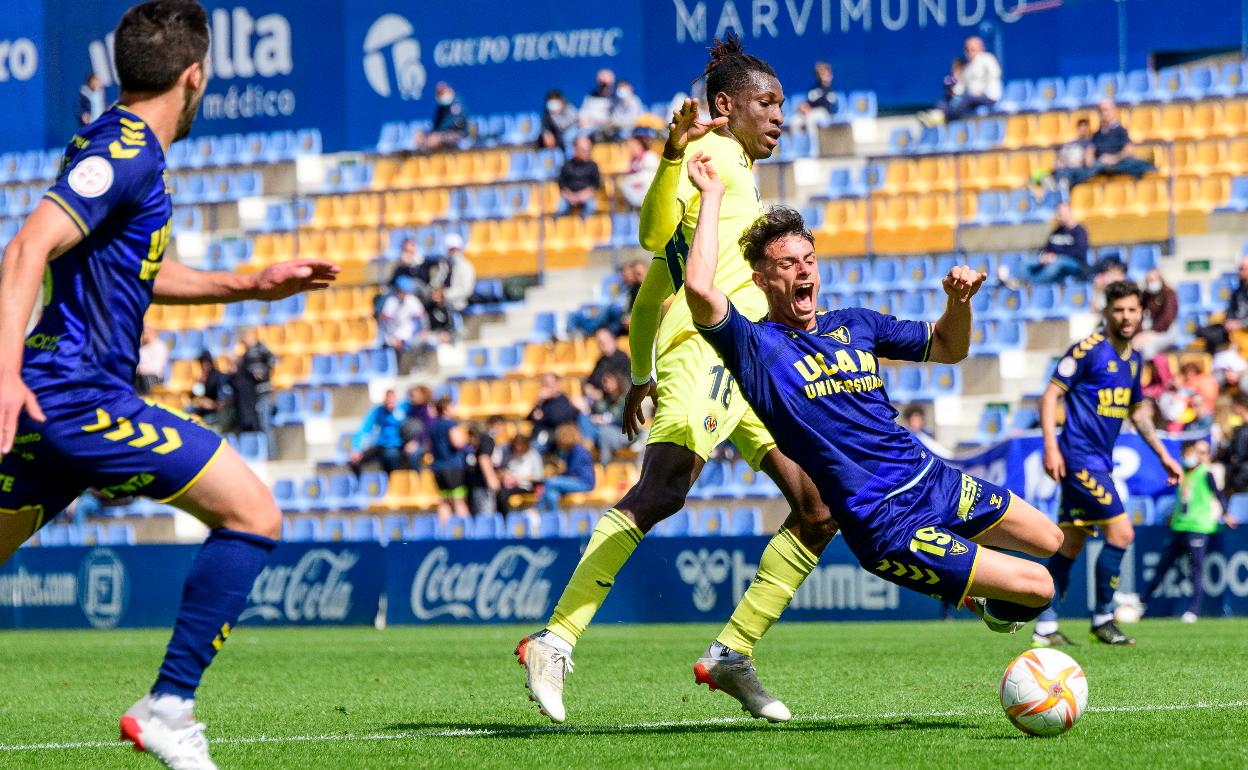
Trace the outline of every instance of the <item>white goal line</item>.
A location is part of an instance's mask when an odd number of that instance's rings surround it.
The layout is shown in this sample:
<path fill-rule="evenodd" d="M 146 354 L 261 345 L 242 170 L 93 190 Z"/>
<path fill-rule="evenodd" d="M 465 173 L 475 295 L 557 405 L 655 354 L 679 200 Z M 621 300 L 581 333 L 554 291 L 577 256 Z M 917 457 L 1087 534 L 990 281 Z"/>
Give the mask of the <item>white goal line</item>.
<path fill-rule="evenodd" d="M 230 737 L 211 739 L 210 746 L 256 744 L 315 743 L 507 736 L 566 733 L 579 734 L 612 733 L 635 730 L 744 724 L 756 721 L 746 717 L 719 717 L 705 719 L 644 722 L 599 725 L 521 726 L 502 728 L 481 728 L 467 727 L 450 729 L 403 731 L 389 733 Z M 881 720 L 967 716 L 991 716 L 996 711 L 967 710 L 861 713 L 803 717 L 795 718 L 793 723 L 827 722 L 853 720 Z M 1088 707 L 1089 713 L 1135 713 L 1248 708 L 1247 700 L 1222 703 L 1206 703 Z M 0 752 L 27 752 L 61 750 L 113 748 L 129 748 L 130 744 L 117 741 L 84 741 L 25 744 L 0 744 Z"/>

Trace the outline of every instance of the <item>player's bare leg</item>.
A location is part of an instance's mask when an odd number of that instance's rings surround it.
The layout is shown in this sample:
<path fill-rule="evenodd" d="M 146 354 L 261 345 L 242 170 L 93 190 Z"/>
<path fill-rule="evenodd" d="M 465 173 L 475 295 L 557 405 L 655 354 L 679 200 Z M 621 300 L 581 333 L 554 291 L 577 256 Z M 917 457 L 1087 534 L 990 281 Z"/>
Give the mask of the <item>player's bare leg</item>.
<path fill-rule="evenodd" d="M 726 692 L 741 702 L 742 708 L 753 716 L 771 721 L 786 721 L 792 716 L 786 706 L 767 692 L 758 681 L 752 658 L 753 646 L 774 624 L 837 531 L 837 526 L 807 474 L 778 450 L 772 449 L 763 459 L 760 466 L 777 484 L 789 502 L 791 512 L 781 529 L 768 545 L 760 561 L 757 575 L 721 633 L 694 666 L 695 682 Z"/>
<path fill-rule="evenodd" d="M 993 548 L 1016 551 L 1043 558 L 1051 555 L 1064 545 L 1063 530 L 1036 508 L 1017 496 L 1012 496 L 1008 510 L 999 523 L 973 539 L 976 543 Z"/>
<path fill-rule="evenodd" d="M 280 535 L 281 513 L 268 489 L 233 449 L 224 443 L 199 480 L 171 503 L 202 520 L 212 531 L 188 573 L 181 609 L 153 691 L 134 704 L 121 719 L 122 737 L 172 768 L 215 769 L 209 757 L 204 725 L 194 719 L 194 692 L 204 669 L 231 633 L 231 627 L 245 604 L 248 591 Z"/>
<path fill-rule="evenodd" d="M 974 574 L 963 604 L 981 617 L 991 630 L 1003 633 L 1014 633 L 1027 622 L 1033 619 L 1051 603 L 1054 591 L 1052 578 L 1045 567 L 1038 563 L 985 548 L 980 548 Z"/>
<path fill-rule="evenodd" d="M 668 443 L 647 445 L 643 458 L 640 478 L 615 507 L 607 512 L 597 524 L 580 562 L 559 600 L 546 629 L 521 639 L 514 652 L 526 670 L 526 686 L 542 713 L 557 723 L 567 718 L 562 696 L 566 677 L 572 670 L 572 649 L 613 586 L 615 577 L 644 535 L 660 522 L 680 510 L 704 463 L 700 456 L 684 446 Z"/>

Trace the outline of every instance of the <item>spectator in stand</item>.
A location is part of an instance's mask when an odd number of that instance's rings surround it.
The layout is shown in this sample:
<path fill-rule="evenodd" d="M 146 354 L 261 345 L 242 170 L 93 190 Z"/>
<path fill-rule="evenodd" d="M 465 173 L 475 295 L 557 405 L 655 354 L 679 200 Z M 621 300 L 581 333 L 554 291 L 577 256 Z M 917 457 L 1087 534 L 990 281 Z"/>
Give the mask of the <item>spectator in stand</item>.
<path fill-rule="evenodd" d="M 965 67 L 965 60 L 959 56 L 953 58 L 950 63 L 950 71 L 942 78 L 943 98 L 937 104 L 934 112 L 919 116 L 925 124 L 930 121 L 925 119 L 937 113 L 943 116 L 946 111 L 950 109 L 958 92 L 958 85 L 961 81 L 963 71 Z"/>
<path fill-rule="evenodd" d="M 428 329 L 433 344 L 445 344 L 454 341 L 457 335 L 459 314 L 446 300 L 445 291 L 440 288 L 435 288 L 430 291 L 429 299 L 424 303 L 428 322 Z"/>
<path fill-rule="evenodd" d="M 820 127 L 829 121 L 837 108 L 837 96 L 833 88 L 833 72 L 830 64 L 824 61 L 819 61 L 814 64 L 814 83 L 806 93 L 805 99 L 798 103 L 797 112 L 791 120 L 793 130 L 805 132 L 810 138 L 813 154 L 818 155 L 818 135 Z"/>
<path fill-rule="evenodd" d="M 1023 267 L 1024 278 L 1032 284 L 1048 284 L 1061 282 L 1068 278 L 1082 276 L 1087 269 L 1088 237 L 1085 227 L 1076 220 L 1071 205 L 1065 201 L 1058 205 L 1056 213 L 1056 226 L 1050 234 L 1037 260 Z M 998 272 L 1004 282 L 1010 282 L 1008 271 L 1003 265 Z"/>
<path fill-rule="evenodd" d="M 617 371 L 606 371 L 601 378 L 601 388 L 595 390 L 591 400 L 589 414 L 581 416 L 578 422 L 585 437 L 598 448 L 599 462 L 610 462 L 619 452 L 632 444 L 624 434 L 623 416 L 626 402 L 628 375 L 621 376 Z M 636 441 L 643 441 L 645 437 L 639 437 Z"/>
<path fill-rule="evenodd" d="M 1201 328 L 1196 336 L 1205 342 L 1206 350 L 1219 350 L 1229 342 L 1234 342 L 1237 332 L 1248 328 L 1248 255 L 1241 258 L 1238 269 L 1239 283 L 1232 293 L 1221 323 L 1215 323 Z"/>
<path fill-rule="evenodd" d="M 404 443 L 402 437 L 402 428 L 405 416 L 404 410 L 398 405 L 396 391 L 389 388 L 385 393 L 382 402 L 371 409 L 353 438 L 351 451 L 347 462 L 358 479 L 365 463 L 378 461 L 384 471 L 388 474 L 404 465 Z"/>
<path fill-rule="evenodd" d="M 612 330 L 604 326 L 595 331 L 595 340 L 600 354 L 586 382 L 589 387 L 600 393 L 603 389 L 603 377 L 609 373 L 614 373 L 623 382 L 631 381 L 631 367 L 629 355 L 619 348 L 617 338 Z"/>
<path fill-rule="evenodd" d="M 541 131 L 538 142 L 539 149 L 564 149 L 570 147 L 576 136 L 576 128 L 578 124 L 578 113 L 576 107 L 569 103 L 560 90 L 552 89 L 546 95 L 545 107 L 541 122 Z"/>
<path fill-rule="evenodd" d="M 104 88 L 101 79 L 92 72 L 86 78 L 79 92 L 78 109 L 78 122 L 82 128 L 95 121 L 107 108 Z"/>
<path fill-rule="evenodd" d="M 660 165 L 660 159 L 658 153 L 654 151 L 649 142 L 644 136 L 635 134 L 628 139 L 629 166 L 628 171 L 617 181 L 617 188 L 629 207 L 634 210 L 640 210 L 645 195 Z"/>
<path fill-rule="evenodd" d="M 418 285 L 423 281 L 422 275 L 428 271 L 424 268 L 425 258 L 414 239 L 405 237 L 401 245 L 398 262 L 394 267 L 388 282 L 389 289 L 394 290 L 398 279 L 405 276 L 417 281 Z"/>
<path fill-rule="evenodd" d="M 505 515 L 512 510 L 511 496 L 533 494 L 546 475 L 541 455 L 533 446 L 530 435 L 518 433 L 512 440 L 506 452 L 500 480 L 501 487 L 497 499 L 497 510 Z"/>
<path fill-rule="evenodd" d="M 633 260 L 619 267 L 619 287 L 607 302 L 601 305 L 592 305 L 572 313 L 569 317 L 568 329 L 571 333 L 583 335 L 594 333 L 601 327 L 606 326 L 615 334 L 626 334 L 631 309 L 644 278 L 648 265 L 648 260 Z"/>
<path fill-rule="evenodd" d="M 496 447 L 494 432 L 489 426 L 471 425 L 468 432 L 469 442 L 466 457 L 467 468 L 466 483 L 468 494 L 468 507 L 473 515 L 491 514 L 496 512 L 496 500 L 501 487 L 494 458 Z"/>
<path fill-rule="evenodd" d="M 621 270 L 621 275 L 625 286 L 626 298 L 617 326 L 614 330 L 618 335 L 628 335 L 632 309 L 651 263 L 650 259 L 636 259 L 624 266 Z"/>
<path fill-rule="evenodd" d="M 614 100 L 610 112 L 608 125 L 603 133 L 605 138 L 609 140 L 617 140 L 632 133 L 644 111 L 644 107 L 640 99 L 636 94 L 633 85 L 628 81 L 621 80 L 617 85 Z"/>
<path fill-rule="evenodd" d="M 450 271 L 440 283 L 431 282 L 431 287 L 444 289 L 446 302 L 459 314 L 464 310 L 474 290 L 476 282 L 475 266 L 467 257 L 465 251 L 465 242 L 462 236 L 457 233 L 450 233 L 444 237 L 444 245 L 447 251 L 447 261 Z"/>
<path fill-rule="evenodd" d="M 918 404 L 910 404 L 904 410 L 902 414 L 904 426 L 913 434 L 926 436 L 930 438 L 935 436 L 926 424 L 926 416 L 924 408 Z"/>
<path fill-rule="evenodd" d="M 216 361 L 209 351 L 203 350 L 197 360 L 199 367 L 198 377 L 191 390 L 192 397 L 189 412 L 200 417 L 204 423 L 215 430 L 220 431 L 228 422 L 226 410 L 231 395 L 228 375 L 217 368 Z"/>
<path fill-rule="evenodd" d="M 597 72 L 595 85 L 583 99 L 579 112 L 579 123 L 582 135 L 601 135 L 610 123 L 611 113 L 616 101 L 616 79 L 613 70 L 603 68 Z"/>
<path fill-rule="evenodd" d="M 1055 190 L 1060 176 L 1072 172 L 1077 173 L 1089 167 L 1091 160 L 1092 141 L 1093 135 L 1090 122 L 1087 118 L 1078 118 L 1076 125 L 1076 137 L 1060 146 L 1057 151 L 1054 168 L 1047 174 L 1042 171 L 1036 171 L 1032 182 L 1043 186 L 1047 190 Z"/>
<path fill-rule="evenodd" d="M 1180 366 L 1180 373 L 1159 400 L 1158 404 L 1171 432 L 1177 432 L 1188 429 L 1207 429 L 1211 426 L 1219 390 L 1217 380 L 1209 373 L 1204 371 L 1201 365 L 1194 361 L 1187 361 Z"/>
<path fill-rule="evenodd" d="M 1094 313 L 1101 314 L 1105 306 L 1105 295 L 1104 288 L 1110 284 L 1128 279 L 1126 266 L 1115 257 L 1108 257 L 1101 260 L 1094 269 L 1095 273 L 1093 280 L 1093 291 L 1090 306 Z"/>
<path fill-rule="evenodd" d="M 399 276 L 395 283 L 395 291 L 384 299 L 379 318 L 379 332 L 385 344 L 395 350 L 396 354 L 401 357 L 415 342 L 424 322 L 425 308 L 416 295 L 417 280 L 407 276 Z"/>
<path fill-rule="evenodd" d="M 547 448 L 558 428 L 565 425 L 576 424 L 581 412 L 563 391 L 561 382 L 557 376 L 551 373 L 546 373 L 542 377 L 538 395 L 538 400 L 526 419 L 533 423 L 533 437 L 540 453 Z"/>
<path fill-rule="evenodd" d="M 1212 367 L 1213 375 L 1223 389 L 1230 391 L 1239 389 L 1244 372 L 1248 370 L 1248 362 L 1241 356 L 1237 345 L 1231 344 L 1229 340 L 1213 352 Z"/>
<path fill-rule="evenodd" d="M 141 337 L 141 345 L 139 349 L 139 358 L 136 370 L 136 392 L 140 394 L 148 394 L 156 386 L 163 382 L 169 359 L 169 351 L 168 347 L 155 330 L 149 327 L 145 327 Z"/>
<path fill-rule="evenodd" d="M 1226 490 L 1230 495 L 1248 492 L 1248 391 L 1241 390 L 1232 397 L 1231 407 L 1234 418 L 1239 424 L 1232 431 L 1229 439 L 1220 452 L 1219 459 L 1225 466 L 1226 474 Z"/>
<path fill-rule="evenodd" d="M 445 82 L 438 82 L 435 87 L 435 96 L 436 106 L 430 133 L 417 139 L 417 146 L 428 151 L 436 151 L 444 147 L 453 147 L 466 137 L 468 129 L 467 114 L 463 104 L 452 87 Z"/>
<path fill-rule="evenodd" d="M 932 110 L 919 118 L 928 124 L 947 123 L 973 114 L 980 106 L 992 106 L 1000 99 L 1002 91 L 1002 69 L 995 55 L 986 51 L 982 39 L 977 36 L 972 36 L 965 39 L 963 52 L 966 63 L 953 87 L 953 97 L 943 109 Z"/>
<path fill-rule="evenodd" d="M 587 136 L 580 136 L 575 141 L 573 155 L 563 165 L 557 179 L 561 197 L 560 205 L 556 215 L 563 216 L 578 211 L 582 217 L 587 217 L 595 212 L 597 194 L 602 185 L 602 181 L 598 166 L 592 158 L 592 140 Z"/>
<path fill-rule="evenodd" d="M 1153 164 L 1137 157 L 1127 129 L 1122 125 L 1118 108 L 1110 98 L 1099 102 L 1100 124 L 1097 131 L 1092 135 L 1090 144 L 1085 150 L 1085 161 L 1083 166 L 1055 171 L 1055 177 L 1070 188 L 1101 175 L 1128 174 L 1139 180 L 1145 173 L 1157 170 Z"/>
<path fill-rule="evenodd" d="M 1178 304 L 1177 293 L 1167 285 L 1160 271 L 1154 268 L 1148 271 L 1144 284 L 1143 305 L 1143 316 L 1141 330 L 1132 340 L 1134 347 L 1139 350 L 1145 360 L 1149 360 L 1175 343 L 1178 330 L 1174 325 L 1178 312 Z"/>
<path fill-rule="evenodd" d="M 259 339 L 256 328 L 249 328 L 242 334 L 242 348 L 231 383 L 235 407 L 235 430 L 239 432 L 262 432 L 265 436 L 270 457 L 276 458 L 276 445 L 272 422 L 274 410 L 273 391 L 271 382 L 272 372 L 277 363 L 276 357 Z"/>
<path fill-rule="evenodd" d="M 554 475 L 546 478 L 538 505 L 540 512 L 558 511 L 563 495 L 593 491 L 596 481 L 593 457 L 582 443 L 582 435 L 575 425 L 566 424 L 559 427 L 555 434 L 553 465 L 558 472 Z"/>
<path fill-rule="evenodd" d="M 452 400 L 445 396 L 438 399 L 435 405 L 436 416 L 429 429 L 429 441 L 432 470 L 441 495 L 437 510 L 439 522 L 445 524 L 453 515 L 466 518 L 469 514 L 467 503 L 467 457 L 469 450 L 468 435 L 452 416 Z"/>
<path fill-rule="evenodd" d="M 400 431 L 403 447 L 403 454 L 407 467 L 416 470 L 421 469 L 424 455 L 427 451 L 428 440 L 427 436 L 429 427 L 436 417 L 432 402 L 432 394 L 429 388 L 423 385 L 416 385 L 409 389 L 407 402 L 403 405 L 404 418 Z"/>

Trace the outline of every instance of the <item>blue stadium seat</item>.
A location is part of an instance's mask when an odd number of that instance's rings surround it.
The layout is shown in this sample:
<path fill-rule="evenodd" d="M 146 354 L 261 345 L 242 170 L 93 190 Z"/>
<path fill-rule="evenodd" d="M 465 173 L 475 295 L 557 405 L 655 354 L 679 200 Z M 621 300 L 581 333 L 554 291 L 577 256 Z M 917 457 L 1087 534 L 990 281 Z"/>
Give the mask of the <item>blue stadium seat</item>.
<path fill-rule="evenodd" d="M 1122 81 L 1122 87 L 1117 98 L 1119 102 L 1129 104 L 1137 104 L 1150 98 L 1150 93 L 1153 89 L 1155 84 L 1155 76 L 1149 70 L 1131 70 L 1124 75 Z"/>
<path fill-rule="evenodd" d="M 990 443 L 998 440 L 1007 427 L 1008 407 L 1000 404 L 990 404 L 981 412 L 981 416 L 977 431 L 976 437 L 979 443 Z"/>
<path fill-rule="evenodd" d="M 1211 300 L 1216 306 L 1225 307 L 1229 301 L 1239 282 L 1237 273 L 1233 272 L 1227 272 L 1218 277 L 1213 283 L 1211 291 Z"/>
<path fill-rule="evenodd" d="M 1178 284 L 1175 288 L 1178 299 L 1179 305 L 1186 312 L 1206 309 L 1203 286 L 1200 282 L 1186 281 Z"/>
<path fill-rule="evenodd" d="M 39 543 L 43 546 L 65 546 L 70 545 L 70 526 L 59 524 L 53 524 L 42 528 L 39 533 Z"/>
<path fill-rule="evenodd" d="M 1076 309 L 1085 310 L 1090 308 L 1093 291 L 1093 286 L 1087 281 L 1075 280 L 1064 283 L 1062 295 L 1064 304 L 1067 309 Z"/>
<path fill-rule="evenodd" d="M 996 111 L 1009 114 L 1017 113 L 1027 108 L 1027 104 L 1031 101 L 1031 95 L 1032 91 L 1031 82 L 1027 80 L 1009 80 L 1003 86 L 1002 98 L 993 106 Z"/>
<path fill-rule="evenodd" d="M 541 514 L 537 530 L 533 535 L 543 538 L 555 538 L 567 536 L 568 528 L 568 518 L 562 511 L 549 511 Z"/>
<path fill-rule="evenodd" d="M 961 371 L 958 367 L 946 365 L 931 366 L 929 385 L 930 392 L 934 397 L 960 395 L 961 391 Z"/>
<path fill-rule="evenodd" d="M 985 150 L 996 148 L 1004 141 L 1006 125 L 1005 119 L 995 118 L 981 120 L 974 124 L 974 132 L 970 144 L 970 149 Z"/>
<path fill-rule="evenodd" d="M 514 539 L 521 539 L 536 536 L 536 531 L 534 533 L 531 519 L 527 511 L 518 511 L 507 514 L 504 521 L 504 537 Z"/>
<path fill-rule="evenodd" d="M 865 195 L 867 191 L 875 191 L 880 189 L 884 185 L 886 176 L 886 166 L 880 161 L 871 161 L 864 165 L 861 172 L 861 185 L 864 192 L 860 194 Z"/>
<path fill-rule="evenodd" d="M 1074 75 L 1067 79 L 1064 85 L 1063 92 L 1055 101 L 1055 106 L 1062 109 L 1071 110 L 1095 103 L 1096 99 L 1096 82 L 1091 75 Z"/>
<path fill-rule="evenodd" d="M 756 507 L 744 507 L 735 509 L 732 513 L 730 528 L 728 534 L 735 536 L 754 536 L 763 534 L 763 517 L 760 509 Z"/>
<path fill-rule="evenodd" d="M 1215 210 L 1222 212 L 1240 212 L 1248 210 L 1248 176 L 1237 176 L 1232 179 L 1230 196 L 1226 203 Z"/>
<path fill-rule="evenodd" d="M 1155 502 L 1152 497 L 1139 495 L 1131 495 L 1125 501 L 1125 508 L 1134 525 L 1145 525 L 1155 523 L 1156 519 L 1155 508 Z"/>
<path fill-rule="evenodd" d="M 103 545 L 134 545 L 137 541 L 136 530 L 132 524 L 119 522 L 109 524 L 105 529 L 103 538 L 99 543 Z"/>
<path fill-rule="evenodd" d="M 386 542 L 400 542 L 417 539 L 411 536 L 411 520 L 407 515 L 399 514 L 393 514 L 385 517 L 382 525 Z M 421 518 L 434 519 L 427 516 Z"/>
<path fill-rule="evenodd" d="M 275 409 L 272 420 L 275 426 L 279 426 L 302 422 L 302 394 L 299 390 L 290 389 L 277 391 L 274 396 Z"/>
<path fill-rule="evenodd" d="M 1164 523 L 1169 516 L 1173 513 L 1177 500 L 1177 496 L 1173 494 L 1163 494 L 1156 499 L 1154 506 L 1154 510 L 1156 519 L 1156 523 Z"/>
<path fill-rule="evenodd" d="M 913 290 L 903 293 L 898 309 L 901 317 L 918 320 L 926 319 L 933 314 L 930 295 L 926 291 Z"/>
<path fill-rule="evenodd" d="M 692 515 L 688 509 L 682 509 L 656 525 L 652 532 L 658 537 L 675 537 L 686 536 L 690 534 Z"/>
<path fill-rule="evenodd" d="M 571 537 L 586 538 L 592 533 L 600 513 L 595 509 L 580 508 L 571 510 L 568 515 L 568 524 L 567 535 Z"/>
<path fill-rule="evenodd" d="M 324 517 L 320 521 L 320 527 L 317 542 L 343 542 L 349 540 L 350 524 L 347 518 L 342 516 L 333 515 Z"/>
<path fill-rule="evenodd" d="M 690 534 L 698 536 L 717 536 L 729 534 L 729 519 L 727 510 L 722 508 L 708 508 L 697 513 L 693 521 L 693 526 Z"/>
<path fill-rule="evenodd" d="M 436 527 L 437 538 L 444 540 L 463 540 L 470 536 L 472 519 L 466 518 L 456 516 L 444 524 L 438 524 Z"/>
<path fill-rule="evenodd" d="M 328 505 L 331 510 L 352 511 L 364 510 L 368 501 L 360 495 L 359 482 L 354 474 L 350 472 L 340 472 L 328 477 Z"/>
<path fill-rule="evenodd" d="M 878 105 L 875 91 L 850 91 L 843 102 L 845 109 L 844 115 L 847 119 L 874 118 L 878 115 Z"/>
<path fill-rule="evenodd" d="M 263 433 L 253 432 L 240 433 L 238 450 L 245 461 L 252 462 L 264 462 L 268 460 L 268 443 Z"/>
<path fill-rule="evenodd" d="M 722 495 L 724 489 L 728 483 L 728 470 L 727 463 L 721 460 L 710 460 L 704 466 L 698 478 L 690 490 L 687 497 L 697 500 L 711 499 Z"/>
<path fill-rule="evenodd" d="M 306 510 L 323 512 L 333 510 L 334 506 L 329 493 L 329 482 L 327 477 L 318 475 L 304 480 L 301 489 L 302 497 L 306 502 Z"/>
<path fill-rule="evenodd" d="M 1158 71 L 1155 76 L 1153 85 L 1148 94 L 1148 98 L 1153 101 L 1169 101 L 1173 99 L 1182 97 L 1188 85 L 1187 71 L 1179 67 L 1169 67 Z"/>
<path fill-rule="evenodd" d="M 909 151 L 917 153 L 934 153 L 942 150 L 946 143 L 947 127 L 943 125 L 922 127 L 918 138 Z"/>
<path fill-rule="evenodd" d="M 1210 90 L 1211 94 L 1222 97 L 1227 98 L 1248 92 L 1248 76 L 1246 76 L 1248 60 L 1238 60 L 1223 63 L 1219 69 L 1216 81 Z"/>
<path fill-rule="evenodd" d="M 868 263 L 869 272 L 866 283 L 868 288 L 878 291 L 895 289 L 900 278 L 901 272 L 901 263 L 899 259 L 885 256 L 877 256 Z"/>
<path fill-rule="evenodd" d="M 1029 100 L 1026 105 L 1028 109 L 1036 111 L 1047 111 L 1055 108 L 1064 94 L 1065 83 L 1059 78 L 1040 78 L 1034 82 Z"/>
<path fill-rule="evenodd" d="M 867 263 L 863 260 L 841 260 L 838 265 L 839 271 L 840 283 L 845 286 L 853 286 L 859 289 L 867 280 Z"/>
<path fill-rule="evenodd" d="M 312 517 L 301 517 L 296 519 L 287 518 L 283 519 L 283 540 L 290 542 L 315 542 L 322 541 L 320 520 Z"/>
<path fill-rule="evenodd" d="M 1093 105 L 1106 98 L 1117 100 L 1118 96 L 1123 89 L 1123 77 L 1121 73 L 1115 72 L 1111 73 L 1103 73 L 1096 76 L 1094 90 L 1087 105 Z"/>
<path fill-rule="evenodd" d="M 905 288 L 914 289 L 928 285 L 935 277 L 935 272 L 934 260 L 929 256 L 914 256 L 905 258 L 898 279 L 898 285 Z"/>
<path fill-rule="evenodd" d="M 1030 295 L 1024 314 L 1029 320 L 1040 321 L 1067 316 L 1068 312 L 1059 301 L 1059 293 L 1056 286 L 1051 284 L 1036 284 L 1031 287 Z"/>
<path fill-rule="evenodd" d="M 307 506 L 301 497 L 299 488 L 294 480 L 288 479 L 279 479 L 274 482 L 272 491 L 280 510 L 286 513 L 293 513 L 307 511 Z"/>
<path fill-rule="evenodd" d="M 894 401 L 909 401 L 924 398 L 927 390 L 927 370 L 921 366 L 901 366 L 894 369 L 885 369 L 889 372 L 895 371 L 896 375 L 891 375 L 892 382 L 886 385 Z"/>
<path fill-rule="evenodd" d="M 972 148 L 974 140 L 974 129 L 971 121 L 959 120 L 946 125 L 945 134 L 938 149 L 942 152 L 962 152 Z"/>
<path fill-rule="evenodd" d="M 547 342 L 559 338 L 559 331 L 560 327 L 559 318 L 556 313 L 546 311 L 537 313 L 535 317 L 533 333 L 531 338 L 535 341 Z"/>
<path fill-rule="evenodd" d="M 1007 214 L 1009 203 L 1008 193 L 1004 191 L 986 190 L 978 193 L 978 203 L 975 217 L 971 224 L 978 226 L 987 226 L 1005 223 L 1009 221 Z"/>
<path fill-rule="evenodd" d="M 1010 424 L 1011 430 L 1030 430 L 1039 426 L 1040 417 L 1037 409 L 1033 407 L 1020 407 L 1014 410 Z"/>
<path fill-rule="evenodd" d="M 996 272 L 997 262 L 997 258 L 995 254 L 988 252 L 977 252 L 966 255 L 964 263 L 973 269 L 990 276 L 994 276 Z"/>
<path fill-rule="evenodd" d="M 501 539 L 507 537 L 509 533 L 505 525 L 504 519 L 499 513 L 483 513 L 469 519 L 469 528 L 468 537 L 472 539 Z"/>
<path fill-rule="evenodd" d="M 350 521 L 348 540 L 355 542 L 386 542 L 384 529 L 379 518 L 375 516 L 363 515 L 353 517 Z"/>
<path fill-rule="evenodd" d="M 1189 71 L 1186 85 L 1180 89 L 1176 96 L 1180 98 L 1197 100 L 1216 95 L 1214 91 L 1219 78 L 1219 69 L 1213 65 L 1199 65 L 1194 67 Z"/>

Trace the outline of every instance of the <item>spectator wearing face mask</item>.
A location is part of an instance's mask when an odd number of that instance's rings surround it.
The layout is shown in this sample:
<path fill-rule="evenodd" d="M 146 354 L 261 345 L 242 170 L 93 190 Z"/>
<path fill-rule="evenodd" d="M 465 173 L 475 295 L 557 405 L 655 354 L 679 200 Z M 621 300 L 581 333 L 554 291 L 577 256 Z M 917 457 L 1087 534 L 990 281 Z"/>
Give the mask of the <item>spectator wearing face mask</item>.
<path fill-rule="evenodd" d="M 616 100 L 616 77 L 612 70 L 603 68 L 598 71 L 595 84 L 583 100 L 579 112 L 579 122 L 582 135 L 601 136 L 601 132 L 610 124 L 611 112 Z"/>
<path fill-rule="evenodd" d="M 545 107 L 541 122 L 541 131 L 538 142 L 539 149 L 556 149 L 569 148 L 576 135 L 576 130 L 578 123 L 578 112 L 576 107 L 568 102 L 560 90 L 552 89 L 546 95 Z"/>
<path fill-rule="evenodd" d="M 614 100 L 610 110 L 609 119 L 604 135 L 607 139 L 616 140 L 628 135 L 633 131 L 644 110 L 641 100 L 636 94 L 630 81 L 620 80 L 616 87 Z"/>
<path fill-rule="evenodd" d="M 438 82 L 435 88 L 435 97 L 436 105 L 431 132 L 423 137 L 418 137 L 417 146 L 429 151 L 436 151 L 444 147 L 452 147 L 467 136 L 467 114 L 463 104 L 452 87 L 445 82 Z"/>
<path fill-rule="evenodd" d="M 1143 318 L 1141 330 L 1133 340 L 1133 344 L 1146 361 L 1175 344 L 1178 330 L 1175 326 L 1179 308 L 1176 292 L 1168 286 L 1159 270 L 1153 269 L 1146 274 L 1143 298 Z"/>

